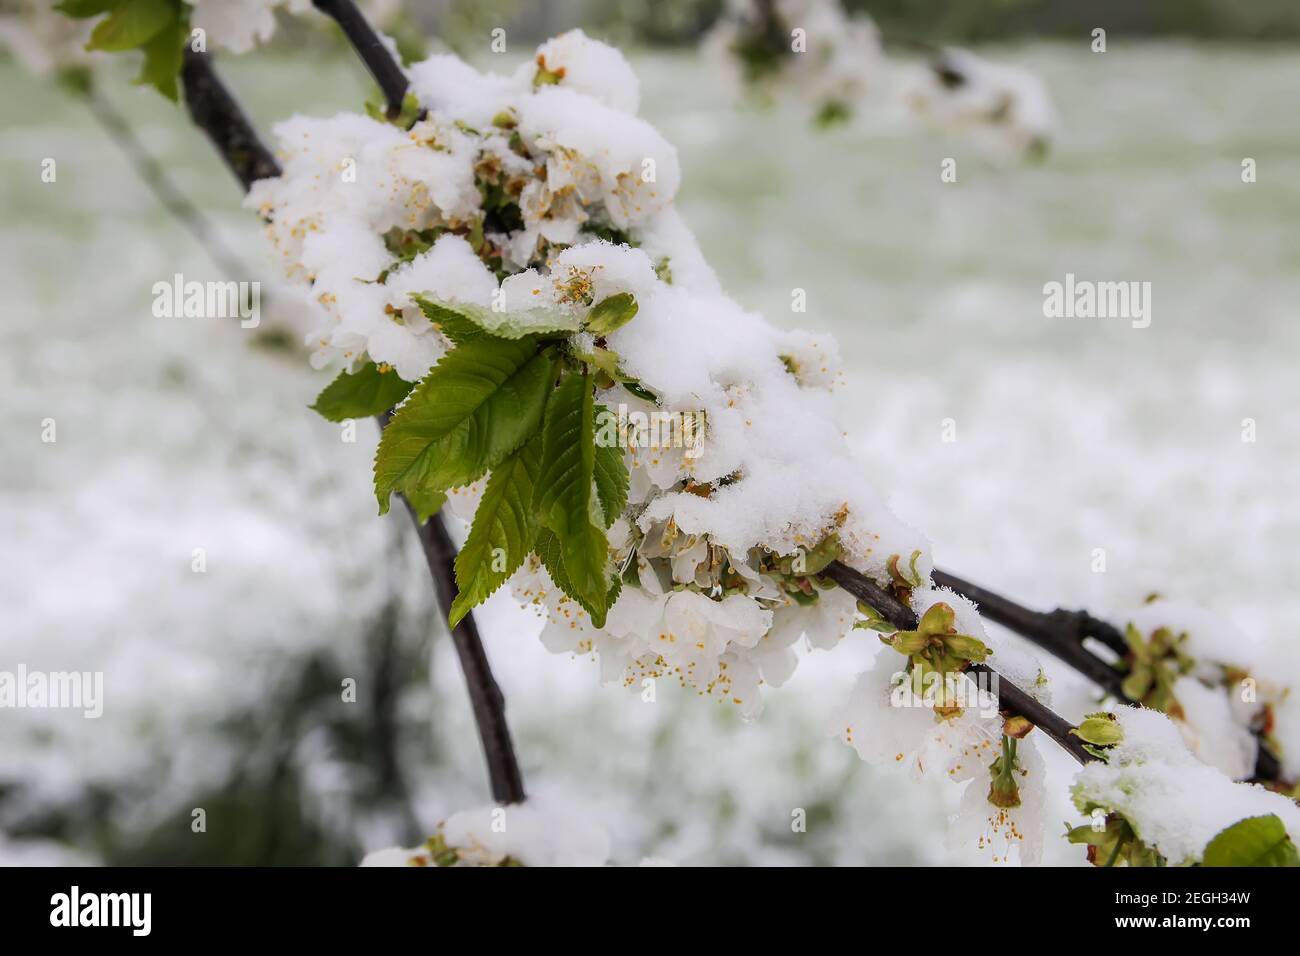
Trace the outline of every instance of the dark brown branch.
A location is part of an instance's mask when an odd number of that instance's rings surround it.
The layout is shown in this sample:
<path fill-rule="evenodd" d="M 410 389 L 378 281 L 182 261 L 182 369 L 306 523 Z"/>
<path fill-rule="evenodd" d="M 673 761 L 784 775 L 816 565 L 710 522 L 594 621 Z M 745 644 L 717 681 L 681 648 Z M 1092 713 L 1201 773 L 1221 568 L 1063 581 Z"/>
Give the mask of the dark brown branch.
<path fill-rule="evenodd" d="M 1130 652 L 1122 633 L 1112 625 L 1094 617 L 1084 610 L 1074 611 L 1059 609 L 1049 612 L 1035 611 L 982 587 L 970 583 L 949 573 L 936 569 L 932 576 L 937 585 L 949 588 L 975 602 L 986 617 L 1026 637 L 1082 646 L 1084 638 L 1090 637 L 1098 641 L 1122 658 Z"/>
<path fill-rule="evenodd" d="M 1083 741 L 1073 733 L 1074 725 L 985 664 L 972 663 L 964 673 L 987 673 L 993 681 L 991 689 L 999 701 L 1001 711 L 1006 714 L 1022 716 L 1039 728 L 1081 764 L 1099 759 L 1084 748 Z"/>
<path fill-rule="evenodd" d="M 207 135 L 246 190 L 257 179 L 278 175 L 280 169 L 205 54 L 187 52 L 181 76 L 190 117 Z M 526 797 L 505 716 L 503 696 L 490 668 L 472 614 L 467 614 L 452 632 L 487 761 L 492 794 L 498 802 L 520 802 Z M 456 593 L 454 570 L 455 547 L 440 517 L 416 526 L 442 612 L 448 615 Z"/>
<path fill-rule="evenodd" d="M 336 21 L 379 86 L 386 101 L 388 118 L 393 119 L 400 113 L 409 82 L 406 75 L 352 0 L 312 0 L 316 8 Z"/>
<path fill-rule="evenodd" d="M 1071 732 L 1073 725 L 998 673 L 995 669 L 983 664 L 970 664 L 965 674 L 985 673 L 994 681 L 1000 708 L 1004 714 L 1023 716 L 1041 730 L 1081 764 L 1098 759 L 1083 748 L 1083 742 Z M 859 572 L 839 561 L 834 561 L 822 572 L 837 584 L 880 613 L 886 621 L 901 630 L 915 630 L 919 623 L 917 616 L 909 607 Z"/>
<path fill-rule="evenodd" d="M 450 632 L 464 674 L 488 769 L 493 798 L 500 803 L 520 803 L 526 796 L 505 713 L 504 698 L 492 672 L 472 614 L 467 614 Z M 412 515 L 437 593 L 439 605 L 447 614 L 458 592 L 454 575 L 455 546 L 441 517 L 437 515 L 421 525 L 413 510 Z"/>
<path fill-rule="evenodd" d="M 1122 689 L 1123 674 L 1109 663 L 1089 652 L 1083 644 L 1083 637 L 1105 633 L 1119 640 L 1123 647 L 1123 639 L 1113 627 L 1092 617 L 1084 611 L 1069 611 L 1062 609 L 1044 613 L 1032 610 L 988 590 L 936 569 L 932 576 L 935 584 L 950 589 L 974 602 L 982 615 L 1024 637 L 1070 666 L 1110 695 L 1122 700 L 1128 700 Z"/>
<path fill-rule="evenodd" d="M 194 124 L 204 131 L 246 192 L 257 179 L 274 177 L 280 175 L 280 168 L 270 150 L 263 144 L 238 103 L 214 71 L 208 54 L 196 52 L 186 46 L 181 74 L 186 105 Z"/>
<path fill-rule="evenodd" d="M 1083 643 L 1084 638 L 1092 637 L 1124 658 L 1128 653 L 1127 643 L 1118 629 L 1082 610 L 1074 611 L 1059 609 L 1049 612 L 1034 611 L 998 594 L 937 569 L 932 574 L 934 582 L 968 598 L 977 605 L 982 615 L 1022 636 L 1046 650 L 1090 680 L 1105 692 L 1118 699 L 1132 701 L 1123 691 L 1123 672 L 1089 652 Z M 1280 762 L 1260 741 L 1253 779 L 1267 781 L 1281 780 Z"/>

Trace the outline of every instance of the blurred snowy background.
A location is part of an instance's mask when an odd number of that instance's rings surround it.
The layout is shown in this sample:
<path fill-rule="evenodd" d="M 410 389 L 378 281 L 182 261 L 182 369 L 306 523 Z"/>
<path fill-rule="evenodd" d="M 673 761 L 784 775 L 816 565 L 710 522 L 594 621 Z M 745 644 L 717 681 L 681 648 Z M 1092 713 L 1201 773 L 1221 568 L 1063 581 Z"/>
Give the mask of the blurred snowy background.
<path fill-rule="evenodd" d="M 118 70 L 105 90 L 257 275 L 224 277 L 146 190 L 83 106 L 1 61 L 0 375 L 0 669 L 103 671 L 106 703 L 98 721 L 63 710 L 0 710 L 0 862 L 356 863 L 364 849 L 416 839 L 453 811 L 487 802 L 486 780 L 462 682 L 404 515 L 377 519 L 368 475 L 375 434 L 365 424 L 355 445 L 306 409 L 323 384 L 272 325 L 293 303 L 269 285 L 273 269 L 232 179 L 181 113 Z M 1300 65 L 1292 47 L 1128 40 L 1113 31 L 1106 55 L 1090 54 L 1086 42 L 1021 42 L 980 52 L 1033 69 L 1052 91 L 1063 125 L 1046 163 L 1017 169 L 988 163 L 967 144 L 919 130 L 886 95 L 863 108 L 849 126 L 817 134 L 798 113 L 737 106 L 693 49 L 632 48 L 647 116 L 679 147 L 685 179 L 678 203 L 731 294 L 777 323 L 834 331 L 848 372 L 840 395 L 865 478 L 888 492 L 897 513 L 931 535 L 940 566 L 1040 606 L 1131 607 L 1151 591 L 1201 601 L 1278 645 L 1279 669 L 1300 671 L 1293 635 L 1300 528 L 1300 378 L 1294 372 L 1300 281 L 1300 134 L 1292 123 Z M 829 733 L 828 720 L 874 649 L 869 631 L 809 657 L 753 724 L 723 707 L 666 689 L 654 704 L 597 682 L 596 664 L 547 655 L 536 638 L 539 624 L 500 595 L 482 613 L 486 644 L 504 690 L 529 791 L 587 813 L 610 829 L 617 863 L 654 855 L 685 863 L 978 863 L 980 856 L 945 845 L 942 820 L 960 790 L 865 766 Z M 293 112 L 356 110 L 372 91 L 350 57 L 277 51 L 227 63 L 225 73 L 262 127 Z M 153 318 L 152 285 L 175 274 L 266 280 L 263 328 L 243 331 L 234 321 Z M 1042 317 L 1042 286 L 1067 274 L 1153 283 L 1153 324 Z M 1077 719 L 1088 707 L 1087 688 L 1053 665 L 1058 709 Z M 1070 766 L 1053 762 L 1061 822 L 1074 817 L 1064 797 Z M 1080 862 L 1080 854 L 1049 838 L 1047 862 Z M 808 315 L 790 314 L 791 288 L 807 289 Z M 958 159 L 958 183 L 940 183 L 942 158 Z M 42 158 L 58 159 L 57 183 L 40 182 Z M 1258 161 L 1258 183 L 1242 184 L 1242 158 Z M 807 833 L 790 832 L 793 809 L 808 811 Z M 191 811 L 207 810 L 207 833 L 191 832 Z M 339 698 L 346 677 L 358 681 L 357 704 Z M 41 442 L 43 419 L 57 422 L 57 443 Z M 1257 421 L 1258 441 L 1242 443 L 1244 418 Z M 206 551 L 207 572 L 191 572 L 194 548 Z M 1107 551 L 1106 573 L 1092 571 L 1095 548 Z M 943 419 L 955 420 L 957 441 L 942 442 Z"/>

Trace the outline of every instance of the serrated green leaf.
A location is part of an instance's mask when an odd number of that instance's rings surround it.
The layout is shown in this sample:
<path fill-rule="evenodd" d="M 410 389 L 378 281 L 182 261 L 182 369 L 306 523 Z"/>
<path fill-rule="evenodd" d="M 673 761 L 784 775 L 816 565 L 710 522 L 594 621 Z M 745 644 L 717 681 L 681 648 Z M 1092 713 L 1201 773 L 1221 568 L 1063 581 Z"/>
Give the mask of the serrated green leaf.
<path fill-rule="evenodd" d="M 1203 854 L 1202 865 L 1209 867 L 1300 867 L 1300 856 L 1281 819 L 1275 814 L 1244 819 L 1223 830 L 1210 841 Z"/>
<path fill-rule="evenodd" d="M 458 345 L 475 338 L 479 338 L 486 334 L 473 320 L 454 307 L 419 294 L 412 294 L 411 298 L 435 327 L 452 342 Z"/>
<path fill-rule="evenodd" d="M 392 409 L 404 399 L 414 386 L 402 379 L 392 370 L 381 372 L 375 362 L 369 362 L 355 373 L 344 371 L 322 391 L 311 408 L 327 420 L 334 422 L 375 416 Z"/>
<path fill-rule="evenodd" d="M 53 9 L 73 19 L 88 19 L 110 11 L 120 0 L 61 0 Z"/>
<path fill-rule="evenodd" d="M 598 336 L 607 336 L 633 319 L 640 308 L 631 293 L 621 293 L 605 298 L 594 306 L 588 314 L 585 325 L 587 330 Z"/>
<path fill-rule="evenodd" d="M 538 527 L 532 552 L 538 556 L 554 584 L 586 610 L 593 621 L 600 620 L 599 626 L 603 626 L 603 619 L 597 615 L 607 613 L 608 608 L 612 608 L 622 590 L 623 579 L 615 574 L 605 598 L 603 610 L 597 611 L 584 599 L 575 596 L 575 591 L 564 569 L 562 550 L 557 536 L 546 527 Z M 635 580 L 635 570 L 632 573 Z M 635 569 L 635 563 L 631 567 Z"/>
<path fill-rule="evenodd" d="M 483 339 L 466 342 L 449 352 L 415 388 L 383 432 L 375 460 L 375 487 L 381 514 L 387 512 L 392 492 L 428 495 L 470 483 L 512 453 L 537 432 L 554 375 L 554 360 L 550 352 L 541 352 L 535 339 L 512 341 Z"/>
<path fill-rule="evenodd" d="M 493 468 L 467 538 L 455 561 L 455 570 L 459 591 L 450 609 L 449 622 L 453 627 L 474 607 L 486 600 L 523 562 L 532 550 L 537 531 L 536 514 L 532 506 L 534 487 L 540 465 L 540 440 L 535 437 L 517 451 Z"/>
<path fill-rule="evenodd" d="M 548 528 L 540 526 L 537 531 L 533 550 L 546 569 L 554 584 L 570 597 L 574 597 L 574 589 L 568 578 L 564 568 L 562 550 L 557 536 Z"/>
<path fill-rule="evenodd" d="M 580 331 L 581 324 L 575 316 L 552 307 L 538 306 L 527 309 L 500 312 L 477 305 L 465 303 L 449 304 L 425 294 L 412 295 L 432 321 L 440 323 L 450 318 L 453 323 L 453 330 L 467 336 L 471 334 L 469 324 L 480 332 L 501 339 L 518 339 L 530 336 L 568 335 Z M 434 307 L 432 313 L 423 303 Z"/>
<path fill-rule="evenodd" d="M 616 443 L 607 445 L 597 442 L 595 451 L 594 472 L 597 493 L 606 528 L 610 527 L 626 508 L 630 475 L 625 463 L 623 449 Z M 614 414 L 603 406 L 596 406 L 597 432 L 603 434 L 610 429 L 600 427 L 600 423 Z"/>
<path fill-rule="evenodd" d="M 143 45 L 178 18 L 179 10 L 168 0 L 124 0 L 115 7 L 107 18 L 95 26 L 86 49 L 114 52 L 129 50 Z"/>
<path fill-rule="evenodd" d="M 189 36 L 188 16 L 178 15 L 143 46 L 144 60 L 140 73 L 135 80 L 136 84 L 152 86 L 167 98 L 175 102 L 179 100 L 178 77 L 182 66 L 184 49 Z"/>
<path fill-rule="evenodd" d="M 598 628 L 604 624 L 610 580 L 607 539 L 600 519 L 601 513 L 595 494 L 594 400 L 592 383 L 589 374 L 569 374 L 552 394 L 547 404 L 543 430 L 543 454 L 541 470 L 534 494 L 534 505 L 542 521 L 558 538 L 565 574 L 572 589 L 565 591 L 587 609 Z"/>

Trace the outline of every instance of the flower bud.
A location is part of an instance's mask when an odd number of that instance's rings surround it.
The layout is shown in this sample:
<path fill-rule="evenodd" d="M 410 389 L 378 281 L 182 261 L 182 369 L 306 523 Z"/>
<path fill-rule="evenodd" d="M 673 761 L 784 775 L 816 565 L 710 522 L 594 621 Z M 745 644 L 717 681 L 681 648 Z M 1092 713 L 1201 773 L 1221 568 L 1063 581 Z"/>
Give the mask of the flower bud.
<path fill-rule="evenodd" d="M 1076 728 L 1072 728 L 1070 732 L 1086 742 L 1099 747 L 1113 746 L 1121 742 L 1124 736 L 1123 729 L 1112 714 L 1102 712 L 1088 715 L 1086 719 Z"/>

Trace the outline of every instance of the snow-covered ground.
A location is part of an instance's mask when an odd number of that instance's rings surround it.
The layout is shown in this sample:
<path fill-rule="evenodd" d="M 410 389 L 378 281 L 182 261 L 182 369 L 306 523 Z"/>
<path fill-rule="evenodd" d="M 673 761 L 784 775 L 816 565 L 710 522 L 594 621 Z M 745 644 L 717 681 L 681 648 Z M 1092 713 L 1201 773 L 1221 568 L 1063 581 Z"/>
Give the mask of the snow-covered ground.
<path fill-rule="evenodd" d="M 678 203 L 732 295 L 782 325 L 829 329 L 839 337 L 848 375 L 840 394 L 866 479 L 890 492 L 895 511 L 931 536 L 939 565 L 1043 606 L 1130 607 L 1152 591 L 1203 602 L 1278 645 L 1279 673 L 1300 673 L 1296 640 L 1300 384 L 1292 369 L 1300 278 L 1293 227 L 1300 210 L 1300 151 L 1288 118 L 1300 65 L 1289 53 L 1113 43 L 1104 56 L 1047 45 L 997 52 L 1045 78 L 1063 122 L 1046 164 L 1012 169 L 985 162 L 970 146 L 918 130 L 894 107 L 865 107 L 848 127 L 820 134 L 795 112 L 736 109 L 695 57 L 636 55 L 647 115 L 680 150 L 684 180 Z M 395 738 L 418 831 L 486 797 L 476 738 L 449 643 L 432 628 L 419 558 L 402 521 L 376 518 L 369 483 L 372 428 L 351 443 L 305 408 L 323 382 L 298 356 L 260 346 L 233 321 L 154 318 L 154 281 L 219 278 L 199 247 L 162 212 L 82 108 L 4 64 L 0 169 L 3 405 L 0 409 L 0 669 L 103 671 L 104 716 L 53 710 L 0 710 L 0 863 L 40 859 L 61 841 L 88 858 L 122 859 L 171 835 L 168 852 L 200 860 L 260 814 L 313 836 L 310 846 L 244 843 L 242 859 L 359 859 L 359 850 L 410 838 L 400 806 L 373 793 L 381 741 Z M 874 650 L 869 633 L 808 657 L 752 725 L 727 709 L 667 690 L 653 703 L 596 682 L 596 665 L 547 655 L 535 637 L 541 624 L 498 595 L 481 614 L 531 791 L 590 814 L 611 832 L 616 862 L 651 855 L 699 863 L 930 863 L 981 859 L 946 846 L 941 818 L 960 793 L 866 766 L 829 735 L 829 718 Z M 262 277 L 272 270 L 230 179 L 180 113 L 122 78 L 108 90 Z M 226 70 L 262 125 L 291 112 L 353 109 L 370 92 L 352 64 L 243 59 Z M 1042 285 L 1066 277 L 1152 283 L 1151 327 L 1116 319 L 1044 319 Z M 376 660 L 392 658 L 398 676 L 394 735 L 371 711 Z M 1086 690 L 1059 673 L 1058 709 L 1081 716 Z M 1054 762 L 1058 820 L 1068 819 L 1066 764 Z M 1049 836 L 1047 861 L 1079 861 L 1080 853 Z M 807 290 L 808 314 L 790 313 L 793 289 Z M 343 703 L 338 686 L 355 677 L 359 702 Z M 1258 182 L 1241 182 L 1242 158 L 1257 160 Z M 944 158 L 957 159 L 958 182 L 940 182 Z M 207 810 L 207 834 L 191 832 L 193 808 Z M 41 182 L 42 159 L 57 160 L 57 182 Z M 267 291 L 266 323 L 288 304 Z M 807 833 L 791 832 L 795 809 L 807 810 Z M 1254 419 L 1257 441 L 1242 442 L 1243 419 Z"/>

